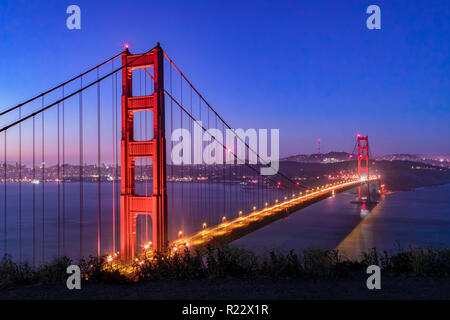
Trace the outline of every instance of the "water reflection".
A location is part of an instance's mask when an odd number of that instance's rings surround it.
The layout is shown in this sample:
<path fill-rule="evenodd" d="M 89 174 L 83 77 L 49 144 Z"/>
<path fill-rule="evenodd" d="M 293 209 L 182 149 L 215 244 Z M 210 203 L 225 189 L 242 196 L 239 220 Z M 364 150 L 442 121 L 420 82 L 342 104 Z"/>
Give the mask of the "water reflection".
<path fill-rule="evenodd" d="M 355 213 L 359 213 L 361 221 L 343 241 L 336 247 L 342 255 L 350 259 L 360 259 L 362 252 L 366 251 L 373 247 L 376 242 L 377 244 L 377 232 L 372 228 L 376 223 L 378 212 L 383 206 L 383 202 L 381 200 L 379 203 L 373 204 L 368 204 L 364 203 L 355 207 Z"/>
<path fill-rule="evenodd" d="M 363 219 L 369 214 L 369 210 L 366 208 L 366 204 L 364 203 L 361 205 L 360 214 L 361 219 Z"/>

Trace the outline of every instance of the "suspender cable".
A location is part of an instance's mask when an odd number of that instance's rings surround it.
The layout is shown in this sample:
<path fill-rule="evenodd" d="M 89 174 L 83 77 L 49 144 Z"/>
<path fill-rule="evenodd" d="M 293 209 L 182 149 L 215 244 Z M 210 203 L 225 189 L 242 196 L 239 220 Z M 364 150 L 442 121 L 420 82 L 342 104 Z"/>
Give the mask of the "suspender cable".
<path fill-rule="evenodd" d="M 216 191 L 216 199 L 219 199 L 219 188 L 220 182 L 217 175 L 217 170 L 218 172 L 217 165 L 217 161 L 215 161 L 214 166 L 214 179 L 215 181 L 213 186 L 215 187 Z M 215 117 L 215 129 L 219 130 L 218 129 L 217 122 L 217 117 Z M 221 150 L 222 156 L 225 150 Z M 225 188 L 225 185 L 224 186 Z"/>
<path fill-rule="evenodd" d="M 33 203 L 32 224 L 33 222 L 32 239 L 33 244 L 32 261 L 33 267 L 37 264 L 35 263 L 36 243 L 36 185 L 37 184 L 33 183 Z M 36 160 L 35 139 L 35 117 L 33 117 L 33 167 L 32 172 L 33 178 L 33 182 L 35 182 L 36 178 Z"/>
<path fill-rule="evenodd" d="M 82 94 L 82 90 L 79 93 L 79 194 L 80 192 L 79 199 L 79 257 L 81 262 L 82 257 L 83 243 L 83 199 L 84 201 L 83 194 L 83 113 Z M 83 87 L 82 82 L 83 84 L 83 79 L 81 76 L 80 80 L 81 88 Z"/>
<path fill-rule="evenodd" d="M 8 254 L 7 253 L 7 131 L 5 131 L 4 134 L 4 255 Z"/>
<path fill-rule="evenodd" d="M 62 254 L 64 255 L 66 254 L 65 241 L 65 208 L 66 210 L 65 203 L 65 149 L 65 102 L 63 99 L 62 104 Z M 64 99 L 64 85 L 62 88 L 62 96 Z"/>
<path fill-rule="evenodd" d="M 45 120 L 44 116 L 45 114 L 43 111 L 42 114 L 42 156 L 41 166 L 42 172 L 42 189 L 41 187 L 42 193 L 42 212 L 41 241 L 42 241 L 41 246 L 41 255 L 42 263 L 46 262 L 45 261 Z M 44 106 L 44 96 L 42 96 L 42 106 Z"/>
<path fill-rule="evenodd" d="M 174 186 L 175 182 L 174 175 L 174 164 L 171 158 L 171 180 L 171 211 L 170 213 L 172 217 L 171 222 L 172 227 L 174 226 L 175 218 L 174 196 Z M 173 122 L 174 124 L 173 117 L 173 102 L 171 99 L 170 104 L 170 109 L 171 111 L 170 116 L 171 130 L 173 133 Z M 170 91 L 172 95 L 173 90 L 172 65 L 170 65 L 170 70 L 169 68 L 170 74 Z M 173 150 L 173 142 L 171 138 L 171 150 Z M 154 163 L 153 166 L 155 165 Z"/>
<path fill-rule="evenodd" d="M 139 133 L 140 141 L 143 141 L 142 119 L 142 112 L 140 112 L 139 115 Z M 139 95 L 142 96 L 142 69 L 139 69 Z M 140 176 L 139 180 L 140 180 L 142 185 L 143 175 L 143 162 L 141 157 L 140 162 Z M 141 219 L 140 230 L 140 241 L 142 245 L 143 237 L 143 224 L 142 220 L 144 220 L 145 219 Z M 146 202 L 146 207 L 147 205 L 147 200 Z"/>
<path fill-rule="evenodd" d="M 199 206 L 201 211 L 202 217 L 202 221 L 199 222 L 203 223 L 204 218 L 205 220 L 204 213 L 205 209 L 203 205 L 203 188 L 204 190 L 203 184 L 204 186 L 203 179 L 203 156 L 202 154 L 198 155 L 200 156 L 201 162 L 199 166 L 200 171 L 199 174 L 202 178 L 199 183 L 200 195 L 200 204 Z M 201 101 L 199 98 L 199 114 L 200 122 L 202 122 L 202 110 Z M 202 152 L 203 148 L 202 147 L 200 148 L 200 152 Z M 203 146 L 203 140 L 202 138 L 201 146 L 202 146 Z"/>
<path fill-rule="evenodd" d="M 184 181 L 183 183 L 184 175 L 184 165 L 182 160 L 181 165 L 181 208 L 182 214 L 181 229 L 185 228 L 184 227 L 185 203 L 184 202 Z M 182 105 L 183 103 L 183 92 L 182 88 L 183 86 L 182 79 L 180 76 L 180 100 Z M 180 127 L 182 131 L 183 129 L 183 115 L 181 109 L 180 111 Z M 183 149 L 183 157 L 185 151 Z"/>
<path fill-rule="evenodd" d="M 57 175 L 58 179 L 57 186 L 57 209 L 58 213 L 57 218 L 57 255 L 59 258 L 60 254 L 60 246 L 61 242 L 60 235 L 60 221 L 61 223 L 60 214 L 61 209 L 60 188 L 61 181 L 60 172 L 60 104 L 58 104 L 57 109 Z"/>
<path fill-rule="evenodd" d="M 97 247 L 98 259 L 101 255 L 101 210 L 102 209 L 101 204 L 101 122 L 100 117 L 101 117 L 100 94 L 100 81 L 97 84 L 97 173 L 98 177 L 97 184 L 97 243 Z M 97 69 L 97 81 L 99 77 L 99 69 Z"/>
<path fill-rule="evenodd" d="M 223 216 L 227 215 L 226 214 L 226 189 L 224 184 L 223 189 Z M 225 169 L 225 164 L 223 164 L 222 167 L 222 176 L 225 177 L 226 167 Z M 226 163 L 226 159 L 228 156 L 228 150 L 227 150 L 223 152 L 224 154 L 225 163 Z M 222 129 L 224 133 L 224 138 L 225 136 L 225 127 L 223 123 L 222 125 Z M 229 146 L 226 147 L 229 148 Z"/>
<path fill-rule="evenodd" d="M 189 217 L 190 215 L 189 224 L 192 225 L 193 223 L 193 209 L 194 211 L 193 204 L 194 204 L 193 197 L 193 192 L 194 184 L 193 186 L 194 180 L 193 165 L 194 164 L 190 163 L 190 179 L 192 179 L 190 182 L 190 197 L 189 195 L 190 203 L 190 208 Z M 191 87 L 190 94 L 190 113 L 193 114 L 193 108 L 192 93 L 192 89 Z M 193 127 L 192 118 L 191 120 L 189 117 L 189 129 L 191 133 L 193 129 Z M 191 145 L 190 151 L 191 159 L 193 152 L 192 147 Z"/>
<path fill-rule="evenodd" d="M 233 215 L 232 208 L 232 200 L 231 202 L 232 196 L 232 188 L 231 190 L 232 184 L 232 170 L 233 164 L 230 164 L 229 167 L 229 177 L 228 182 L 229 198 L 230 202 L 228 211 L 229 209 L 230 211 L 230 219 Z M 234 161 L 233 162 L 234 164 Z"/>
<path fill-rule="evenodd" d="M 213 220 L 212 212 L 211 197 L 211 176 L 212 178 L 211 170 L 211 166 L 208 166 L 208 207 L 209 225 Z M 211 128 L 210 123 L 210 117 L 209 108 L 208 111 L 207 120 L 208 126 L 208 130 L 212 129 Z M 208 157 L 208 163 L 211 163 L 211 155 L 209 152 Z"/>
<path fill-rule="evenodd" d="M 19 180 L 18 184 L 19 184 L 18 206 L 18 240 L 19 262 L 23 261 L 22 260 L 22 131 L 21 124 L 19 124 Z M 21 109 L 23 108 L 19 108 L 19 117 L 21 117 Z"/>

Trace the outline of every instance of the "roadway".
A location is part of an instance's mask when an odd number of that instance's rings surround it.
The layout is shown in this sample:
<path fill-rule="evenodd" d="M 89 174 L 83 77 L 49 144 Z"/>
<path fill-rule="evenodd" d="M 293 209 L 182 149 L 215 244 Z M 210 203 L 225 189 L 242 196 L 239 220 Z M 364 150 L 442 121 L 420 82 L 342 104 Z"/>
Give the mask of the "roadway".
<path fill-rule="evenodd" d="M 174 251 L 181 250 L 186 246 L 192 251 L 197 251 L 202 254 L 206 252 L 209 244 L 211 248 L 221 247 L 229 243 L 288 215 L 301 209 L 334 195 L 351 189 L 358 186 L 362 183 L 368 183 L 357 179 L 350 179 L 341 182 L 329 184 L 312 190 L 306 193 L 293 194 L 291 199 L 285 199 L 281 202 L 276 201 L 276 203 L 263 209 L 255 211 L 221 223 L 212 227 L 204 229 L 198 232 L 171 242 L 170 246 Z M 370 182 L 379 180 L 378 176 L 369 180 Z"/>

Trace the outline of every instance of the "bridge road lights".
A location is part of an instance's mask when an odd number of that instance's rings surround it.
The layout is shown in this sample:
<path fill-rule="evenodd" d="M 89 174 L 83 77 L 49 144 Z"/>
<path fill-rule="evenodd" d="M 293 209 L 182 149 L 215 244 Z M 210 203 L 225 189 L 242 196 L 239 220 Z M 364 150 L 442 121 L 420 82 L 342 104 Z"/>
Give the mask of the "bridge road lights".
<path fill-rule="evenodd" d="M 202 225 L 202 239 L 203 239 L 206 232 L 207 224 L 205 221 Z"/>
<path fill-rule="evenodd" d="M 226 216 L 223 216 L 221 220 L 223 225 L 222 228 L 224 228 L 226 231 L 227 224 L 224 223 L 228 220 L 227 219 Z"/>

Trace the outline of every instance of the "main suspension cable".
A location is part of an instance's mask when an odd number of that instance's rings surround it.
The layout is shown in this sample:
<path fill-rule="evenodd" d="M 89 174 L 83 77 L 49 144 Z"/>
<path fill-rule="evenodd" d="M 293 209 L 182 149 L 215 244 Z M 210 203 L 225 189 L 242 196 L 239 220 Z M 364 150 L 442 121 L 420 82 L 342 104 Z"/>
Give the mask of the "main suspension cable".
<path fill-rule="evenodd" d="M 164 55 L 168 60 L 180 74 L 181 76 L 197 94 L 205 103 L 208 107 L 225 125 L 229 129 L 234 133 L 237 138 L 243 142 L 245 146 L 257 156 L 261 161 L 264 165 L 269 165 L 268 164 L 265 160 L 260 157 L 258 153 L 254 150 L 238 135 L 235 132 L 230 126 L 216 111 L 206 100 L 192 84 L 187 78 L 175 64 L 172 59 L 169 58 L 169 57 L 164 50 L 163 53 Z M 307 189 L 307 186 L 300 185 L 298 182 L 294 181 L 290 178 L 280 172 L 278 172 L 278 174 L 287 180 L 295 185 L 295 186 L 300 187 Z M 150 75 L 148 72 L 147 73 Z"/>
<path fill-rule="evenodd" d="M 94 81 L 87 85 L 59 100 L 30 114 L 29 115 L 10 124 L 0 129 L 0 132 L 2 132 L 40 113 L 54 106 L 71 97 L 76 95 L 97 83 L 105 79 L 115 73 L 132 64 L 138 60 L 143 57 L 156 48 L 156 46 L 131 61 L 123 65 L 117 69 Z"/>
<path fill-rule="evenodd" d="M 119 56 L 124 53 L 124 50 L 113 57 L 107 60 L 88 70 L 71 79 L 64 82 L 57 86 L 38 95 L 23 102 L 0 113 L 0 116 L 4 115 L 8 113 L 41 97 L 47 94 L 52 92 L 57 89 L 62 87 L 75 80 L 89 73 L 94 70 L 115 59 Z"/>

